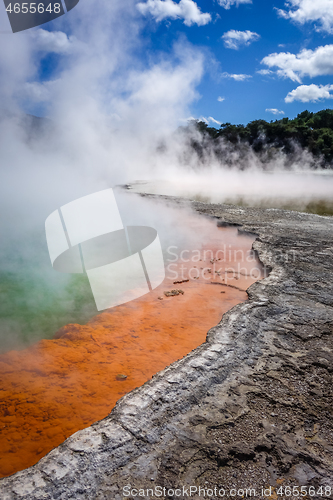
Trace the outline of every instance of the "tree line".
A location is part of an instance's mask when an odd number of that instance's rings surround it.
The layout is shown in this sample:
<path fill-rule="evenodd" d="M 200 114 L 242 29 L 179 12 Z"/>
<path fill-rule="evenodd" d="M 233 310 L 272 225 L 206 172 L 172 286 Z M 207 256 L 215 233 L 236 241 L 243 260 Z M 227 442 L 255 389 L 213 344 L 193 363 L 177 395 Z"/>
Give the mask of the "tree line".
<path fill-rule="evenodd" d="M 314 113 L 305 110 L 293 119 L 285 118 L 268 122 L 264 120 L 254 120 L 245 125 L 234 125 L 230 123 L 222 123 L 219 129 L 209 126 L 203 121 L 192 122 L 188 127 L 195 127 L 202 136 L 206 138 L 206 142 L 192 140 L 192 146 L 199 155 L 203 153 L 203 148 L 207 147 L 207 138 L 217 146 L 221 139 L 235 146 L 247 145 L 258 155 L 270 149 L 278 150 L 288 155 L 294 154 L 296 149 L 300 147 L 309 151 L 317 160 L 316 165 L 326 168 L 333 168 L 333 110 L 327 109 Z M 216 148 L 218 156 L 218 148 Z"/>

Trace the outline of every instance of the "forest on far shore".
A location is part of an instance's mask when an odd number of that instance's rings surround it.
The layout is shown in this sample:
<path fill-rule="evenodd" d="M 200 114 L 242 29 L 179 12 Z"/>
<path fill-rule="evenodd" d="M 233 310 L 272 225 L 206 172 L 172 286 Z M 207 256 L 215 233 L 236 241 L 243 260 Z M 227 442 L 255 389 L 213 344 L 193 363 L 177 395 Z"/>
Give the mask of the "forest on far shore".
<path fill-rule="evenodd" d="M 223 139 L 235 147 L 245 145 L 249 146 L 258 156 L 271 150 L 280 151 L 287 155 L 294 155 L 296 150 L 300 148 L 308 150 L 313 156 L 316 161 L 316 166 L 333 169 L 333 110 L 326 109 L 315 113 L 310 112 L 306 110 L 299 114 L 293 119 L 285 118 L 269 122 L 262 120 L 254 120 L 246 125 L 234 125 L 230 123 L 222 123 L 219 129 L 208 126 L 204 121 L 192 121 L 188 127 L 194 127 L 207 139 L 217 146 Z M 193 140 L 192 145 L 200 157 L 203 153 L 207 143 L 200 142 Z M 217 157 L 219 153 L 218 148 L 214 148 Z"/>

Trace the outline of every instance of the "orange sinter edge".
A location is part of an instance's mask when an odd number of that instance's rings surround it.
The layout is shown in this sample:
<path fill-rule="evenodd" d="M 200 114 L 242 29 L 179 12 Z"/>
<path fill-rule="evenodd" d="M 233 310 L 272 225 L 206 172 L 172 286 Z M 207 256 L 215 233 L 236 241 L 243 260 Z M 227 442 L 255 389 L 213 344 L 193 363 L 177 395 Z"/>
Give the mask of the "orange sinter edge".
<path fill-rule="evenodd" d="M 152 376 L 205 342 L 208 330 L 219 323 L 224 313 L 247 299 L 246 289 L 255 281 L 262 277 L 262 269 L 251 253 L 252 237 L 238 236 L 235 228 L 218 228 L 214 225 L 211 240 L 202 245 L 199 252 L 188 252 L 167 263 L 166 279 L 157 289 L 143 297 L 98 314 L 85 325 L 70 324 L 61 328 L 52 340 L 43 340 L 29 348 L 19 351 L 10 351 L 0 356 L 0 450 L 0 477 L 7 476 L 32 465 L 75 432 L 107 416 L 121 397 L 149 380 Z M 233 238 L 233 252 L 220 249 L 226 237 Z M 164 294 L 173 290 L 180 290 L 177 295 Z"/>

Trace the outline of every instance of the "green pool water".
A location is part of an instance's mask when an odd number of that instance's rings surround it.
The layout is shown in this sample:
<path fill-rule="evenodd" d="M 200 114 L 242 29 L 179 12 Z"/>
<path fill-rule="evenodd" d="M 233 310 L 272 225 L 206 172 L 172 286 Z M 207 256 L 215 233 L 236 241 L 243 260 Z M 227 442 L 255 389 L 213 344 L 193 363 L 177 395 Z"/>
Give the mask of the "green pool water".
<path fill-rule="evenodd" d="M 74 323 L 85 324 L 97 311 L 87 276 L 82 274 L 64 274 L 54 271 L 45 252 L 41 253 L 37 251 L 33 258 L 22 258 L 22 255 L 15 255 L 8 259 L 2 259 L 2 269 L 0 269 L 0 352 L 24 348 L 41 339 L 52 338 L 57 330 L 68 323 Z"/>

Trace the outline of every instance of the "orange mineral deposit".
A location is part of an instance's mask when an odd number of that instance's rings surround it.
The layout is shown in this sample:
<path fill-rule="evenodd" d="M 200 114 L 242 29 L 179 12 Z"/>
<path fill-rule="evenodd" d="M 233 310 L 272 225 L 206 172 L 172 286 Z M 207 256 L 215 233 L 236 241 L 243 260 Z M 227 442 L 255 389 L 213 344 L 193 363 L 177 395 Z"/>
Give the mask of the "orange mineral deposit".
<path fill-rule="evenodd" d="M 43 340 L 29 348 L 19 351 L 11 351 L 0 356 L 0 450 L 0 477 L 7 476 L 32 465 L 75 432 L 108 415 L 119 398 L 148 380 L 171 363 L 183 357 L 205 341 L 208 330 L 219 323 L 223 314 L 235 305 L 247 299 L 246 289 L 261 276 L 260 265 L 250 258 L 253 239 L 246 236 L 238 236 L 235 228 L 218 228 L 212 224 L 211 238 L 202 245 L 192 258 L 189 251 L 168 266 L 167 261 L 166 279 L 157 289 L 141 298 L 105 311 L 92 318 L 86 325 L 70 324 L 60 329 L 51 340 Z M 220 250 L 227 235 L 229 243 L 228 249 Z M 234 259 L 237 250 L 239 258 Z"/>

